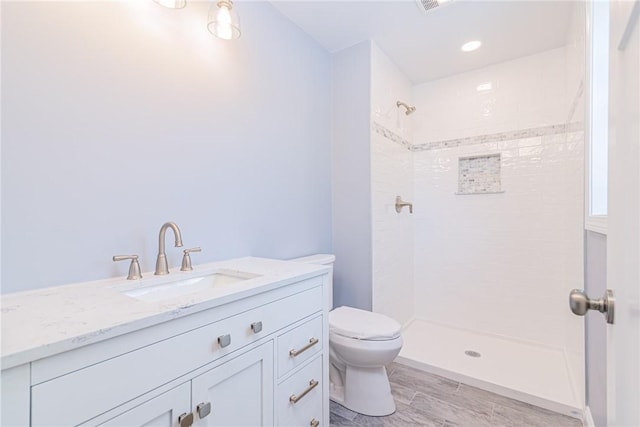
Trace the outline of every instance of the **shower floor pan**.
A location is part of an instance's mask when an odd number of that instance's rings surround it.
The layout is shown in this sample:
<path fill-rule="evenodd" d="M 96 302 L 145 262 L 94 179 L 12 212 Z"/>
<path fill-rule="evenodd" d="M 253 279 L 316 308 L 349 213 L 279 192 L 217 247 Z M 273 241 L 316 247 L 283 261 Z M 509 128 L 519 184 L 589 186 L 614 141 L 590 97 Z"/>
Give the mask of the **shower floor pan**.
<path fill-rule="evenodd" d="M 499 394 L 573 417 L 580 417 L 582 413 L 581 407 L 576 397 L 564 353 L 560 350 L 521 342 L 432 323 L 417 319 L 410 322 L 403 331 L 403 347 L 396 362 L 439 375 Z"/>

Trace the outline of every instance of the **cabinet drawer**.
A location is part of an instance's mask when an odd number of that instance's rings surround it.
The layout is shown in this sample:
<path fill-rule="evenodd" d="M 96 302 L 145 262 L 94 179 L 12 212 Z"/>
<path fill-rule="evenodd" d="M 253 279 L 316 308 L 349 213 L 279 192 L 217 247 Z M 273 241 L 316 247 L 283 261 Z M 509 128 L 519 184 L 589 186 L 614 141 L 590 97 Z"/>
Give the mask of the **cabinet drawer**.
<path fill-rule="evenodd" d="M 148 346 L 42 383 L 32 387 L 32 426 L 61 425 L 75 425 L 94 417 L 161 385 L 173 380 L 274 332 L 313 314 L 322 309 L 322 287 L 316 287 L 270 303 Z M 251 326 L 254 322 L 262 322 L 262 330 L 255 333 Z M 217 338 L 222 337 L 225 342 L 228 335 L 229 343 L 224 348 Z M 113 345 L 118 345 L 115 338 Z"/>
<path fill-rule="evenodd" d="M 277 351 L 278 375 L 283 376 L 291 370 L 306 361 L 310 359 L 322 350 L 322 335 L 323 318 L 320 316 L 306 322 L 298 327 L 279 336 L 277 340 Z"/>
<path fill-rule="evenodd" d="M 323 375 L 322 356 L 319 356 L 306 366 L 278 386 L 277 393 L 277 425 L 282 427 L 293 426 L 320 426 L 324 425 L 323 418 L 323 401 L 322 397 L 323 383 Z"/>

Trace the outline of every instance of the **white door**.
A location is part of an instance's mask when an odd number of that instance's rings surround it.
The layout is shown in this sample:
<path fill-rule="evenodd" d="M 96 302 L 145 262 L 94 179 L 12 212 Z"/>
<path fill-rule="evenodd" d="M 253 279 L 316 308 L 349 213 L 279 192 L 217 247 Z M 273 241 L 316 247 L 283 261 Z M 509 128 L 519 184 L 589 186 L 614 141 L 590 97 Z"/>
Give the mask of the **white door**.
<path fill-rule="evenodd" d="M 607 335 L 608 359 L 607 376 L 608 426 L 640 426 L 640 172 L 640 11 L 640 1 L 612 0 L 610 12 L 609 125 L 609 182 L 607 260 L 607 286 L 614 291 L 616 299 L 615 323 L 608 326 Z"/>
<path fill-rule="evenodd" d="M 194 426 L 203 427 L 223 426 L 227 427 L 236 426 L 256 427 L 273 425 L 274 419 L 274 388 L 273 345 L 270 341 L 231 360 L 197 377 L 192 380 L 192 397 L 193 405 L 196 409 L 194 413 L 196 421 Z M 202 410 L 197 408 L 207 408 Z"/>

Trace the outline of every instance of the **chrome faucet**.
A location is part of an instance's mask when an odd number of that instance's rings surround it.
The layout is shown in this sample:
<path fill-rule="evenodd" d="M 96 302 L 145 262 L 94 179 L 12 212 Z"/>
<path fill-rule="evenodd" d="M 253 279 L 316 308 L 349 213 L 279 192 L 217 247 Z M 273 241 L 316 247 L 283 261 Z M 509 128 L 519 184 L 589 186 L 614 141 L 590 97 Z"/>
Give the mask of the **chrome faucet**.
<path fill-rule="evenodd" d="M 173 230 L 175 238 L 175 247 L 181 247 L 183 246 L 181 234 L 179 227 L 173 222 L 166 222 L 161 228 L 159 234 L 159 249 L 156 264 L 155 275 L 164 275 L 169 274 L 169 272 L 165 250 L 165 237 L 167 229 L 170 228 Z"/>
<path fill-rule="evenodd" d="M 406 202 L 402 200 L 400 196 L 397 196 L 395 202 L 395 209 L 397 213 L 400 213 L 403 207 L 408 206 L 409 208 L 409 213 L 412 214 L 413 212 L 413 207 L 412 203 Z"/>

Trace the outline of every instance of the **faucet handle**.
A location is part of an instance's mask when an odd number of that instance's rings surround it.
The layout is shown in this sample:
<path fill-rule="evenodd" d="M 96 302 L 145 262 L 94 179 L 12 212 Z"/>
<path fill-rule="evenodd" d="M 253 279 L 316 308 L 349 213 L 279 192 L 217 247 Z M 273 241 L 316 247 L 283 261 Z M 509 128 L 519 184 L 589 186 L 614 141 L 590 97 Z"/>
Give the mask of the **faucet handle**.
<path fill-rule="evenodd" d="M 112 258 L 114 262 L 125 260 L 131 260 L 131 262 L 128 273 L 127 280 L 136 280 L 142 278 L 140 267 L 138 259 L 138 255 L 117 255 Z"/>
<path fill-rule="evenodd" d="M 195 248 L 186 249 L 183 251 L 184 253 L 182 261 L 181 271 L 189 271 L 193 270 L 190 255 L 191 252 L 200 252 L 203 250 L 199 247 L 193 247 Z"/>

